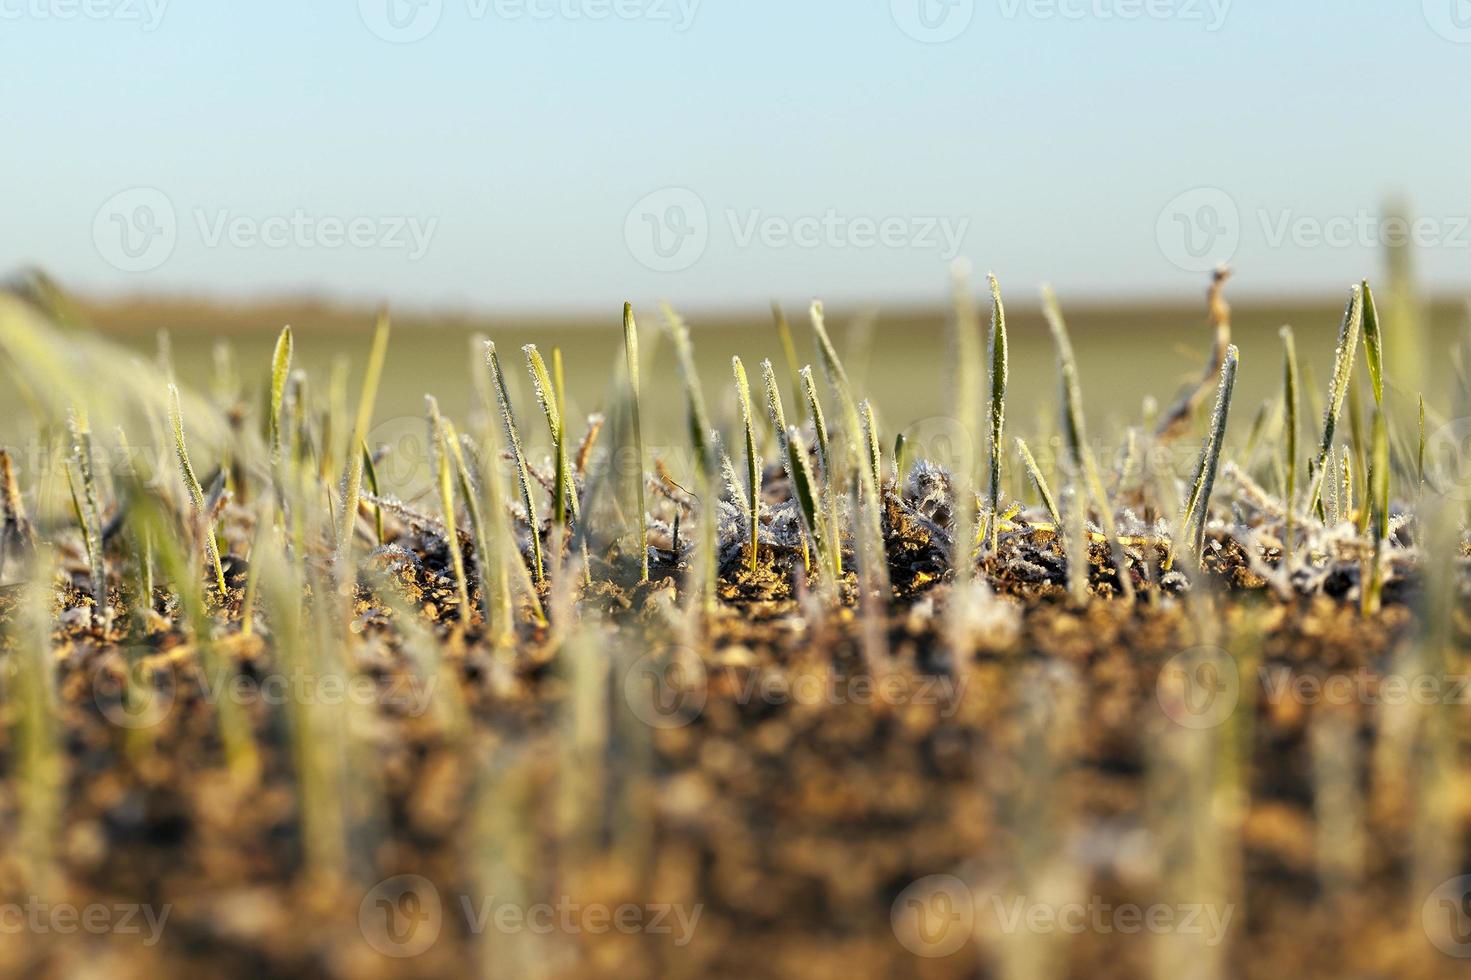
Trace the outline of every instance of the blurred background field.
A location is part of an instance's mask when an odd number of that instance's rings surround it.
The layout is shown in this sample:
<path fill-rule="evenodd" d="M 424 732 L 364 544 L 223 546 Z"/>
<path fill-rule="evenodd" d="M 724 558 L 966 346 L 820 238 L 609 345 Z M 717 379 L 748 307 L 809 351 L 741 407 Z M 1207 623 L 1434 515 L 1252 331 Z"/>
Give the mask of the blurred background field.
<path fill-rule="evenodd" d="M 621 311 L 613 310 L 600 322 L 587 318 L 490 317 L 396 312 L 388 363 L 368 443 L 399 449 L 382 474 L 400 493 L 419 490 L 427 471 L 415 461 L 422 444 L 424 394 L 433 394 L 454 417 L 465 417 L 474 398 L 471 372 L 484 369 L 473 339 L 482 333 L 516 356 L 508 376 L 525 418 L 535 418 L 535 405 L 518 351 L 526 343 L 562 350 L 573 419 L 604 409 L 622 364 Z M 77 302 L 78 317 L 143 358 L 157 358 L 163 332 L 180 380 L 205 390 L 214 386 L 221 350 L 228 349 L 244 378 L 263 388 L 277 331 L 289 322 L 296 337 L 296 363 L 320 380 L 346 371 L 348 392 L 356 391 L 370 340 L 374 311 L 298 300 L 235 307 L 188 301 Z M 1197 379 L 1212 345 L 1203 292 L 1199 304 L 1125 304 L 1095 307 L 1060 296 L 1074 337 L 1093 436 L 1114 442 L 1125 424 L 1138 424 L 1146 397 L 1166 407 L 1181 387 Z M 947 356 L 951 315 L 944 305 L 927 308 L 828 309 L 829 324 L 861 391 L 875 401 L 885 433 L 903 432 L 923 443 L 948 437 L 953 358 Z M 1242 353 L 1232 438 L 1243 439 L 1262 405 L 1281 393 L 1281 325 L 1293 325 L 1306 374 L 1305 411 L 1327 382 L 1343 299 L 1327 295 L 1288 301 L 1251 301 L 1233 305 L 1233 339 Z M 738 353 L 750 368 L 767 358 L 786 376 L 780 343 L 769 310 L 755 308 L 741 313 L 680 310 L 691 326 L 698 364 L 716 426 L 733 433 L 736 408 L 729 359 Z M 1005 283 L 1011 347 L 1010 418 L 1026 432 L 1057 405 L 1055 356 L 1031 287 Z M 684 447 L 686 428 L 672 349 L 665 341 L 660 309 L 636 310 L 645 340 L 645 436 L 650 447 Z M 1431 350 L 1446 350 L 1468 314 L 1460 299 L 1442 298 L 1425 305 Z M 782 304 L 796 342 L 799 365 L 815 362 L 805 302 L 794 300 Z M 5 438 L 15 442 L 31 425 L 15 390 L 0 393 Z M 1429 391 L 1445 391 L 1452 369 L 1446 358 L 1427 358 Z M 538 426 L 526 426 L 535 455 L 549 450 Z M 1404 392 L 1406 415 L 1412 417 L 1416 392 Z M 677 451 L 670 451 L 669 465 L 676 474 L 681 468 Z"/>
<path fill-rule="evenodd" d="M 393 436 L 397 418 L 422 424 L 425 394 L 434 394 L 446 410 L 461 416 L 472 407 L 471 371 L 484 363 L 471 344 L 480 333 L 511 353 L 532 342 L 545 352 L 562 348 L 568 399 L 575 417 L 602 410 L 622 362 L 621 309 L 603 318 L 497 318 L 393 310 L 394 333 L 375 419 L 381 439 Z M 77 304 L 80 317 L 143 358 L 156 358 L 163 330 L 180 380 L 203 388 L 212 385 L 221 346 L 229 347 L 245 378 L 265 379 L 279 327 L 289 323 L 296 336 L 296 363 L 317 378 L 329 378 L 333 368 L 349 372 L 349 391 L 355 391 L 371 339 L 374 310 L 287 300 L 246 307 L 163 300 L 92 303 Z M 1061 295 L 1083 375 L 1083 392 L 1096 433 L 1105 434 L 1139 418 L 1146 396 L 1166 407 L 1181 387 L 1196 380 L 1212 346 L 1202 293 L 1200 303 L 1129 303 L 1098 307 Z M 891 432 L 950 415 L 949 308 L 828 309 L 828 323 L 859 387 L 887 416 L 880 421 Z M 1233 304 L 1233 339 L 1243 356 L 1232 431 L 1243 431 L 1281 387 L 1281 324 L 1292 325 L 1311 391 L 1325 387 L 1343 307 L 1342 296 L 1287 301 L 1257 300 Z M 732 313 L 684 309 L 716 424 L 733 432 L 736 404 L 730 381 L 731 354 L 754 366 L 767 357 L 787 377 L 780 344 L 768 309 Z M 1011 343 L 1009 415 L 1026 428 L 1056 405 L 1056 365 L 1033 289 L 1005 283 Z M 651 444 L 684 443 L 684 416 L 672 349 L 663 340 L 662 311 L 635 309 L 646 341 L 646 435 Z M 1468 315 L 1463 301 L 1445 296 L 1425 308 L 1435 350 L 1446 350 Z M 800 365 L 815 362 L 804 303 L 784 304 Z M 30 427 L 15 390 L 0 392 L 0 413 L 7 439 Z M 1450 363 L 1439 357 L 1427 365 L 1430 391 L 1443 391 L 1450 378 Z M 530 386 L 519 368 L 509 373 L 524 412 L 535 411 Z M 1418 393 L 1405 391 L 1411 405 Z"/>

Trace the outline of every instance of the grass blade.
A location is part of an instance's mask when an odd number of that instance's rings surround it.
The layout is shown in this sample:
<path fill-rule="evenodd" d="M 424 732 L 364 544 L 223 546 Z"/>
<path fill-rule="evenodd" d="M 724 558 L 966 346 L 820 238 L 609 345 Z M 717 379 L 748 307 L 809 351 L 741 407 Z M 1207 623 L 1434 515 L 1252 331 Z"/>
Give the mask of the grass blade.
<path fill-rule="evenodd" d="M 1033 483 L 1042 499 L 1043 504 L 1054 523 L 1060 527 L 1064 521 L 1048 484 L 1027 445 L 1020 437 L 1015 440 L 1018 452 Z"/>
<path fill-rule="evenodd" d="M 636 492 L 638 542 L 640 557 L 640 582 L 647 582 L 649 578 L 648 523 L 643 474 L 644 456 L 640 414 L 640 386 L 637 326 L 633 314 L 631 303 L 625 302 L 623 313 L 623 328 L 628 381 L 631 395 L 630 408 L 633 443 L 636 455 L 634 481 Z"/>
<path fill-rule="evenodd" d="M 989 340 L 991 371 L 989 517 L 989 549 L 992 554 L 996 552 L 998 540 L 1002 468 L 1002 449 L 1008 369 L 1008 345 L 1006 331 L 1005 313 L 998 281 L 993 274 L 988 277 L 993 303 L 993 309 Z"/>
<path fill-rule="evenodd" d="M 1328 470 L 1328 455 L 1332 449 L 1338 421 L 1347 394 L 1363 316 L 1363 295 L 1361 286 L 1356 284 L 1352 288 L 1338 336 L 1333 370 L 1329 386 L 1327 403 L 1324 409 L 1323 428 L 1305 507 L 1310 512 L 1316 510 Z"/>
<path fill-rule="evenodd" d="M 197 532 L 203 540 L 206 554 L 212 565 L 222 603 L 229 599 L 220 557 L 215 540 L 213 523 L 210 519 L 206 508 L 204 494 L 188 456 L 182 419 L 182 411 L 177 387 L 169 383 L 168 388 L 170 399 L 170 421 L 174 435 L 176 454 L 185 488 L 190 500 L 198 527 Z"/>
<path fill-rule="evenodd" d="M 283 328 L 275 345 L 272 362 L 268 435 L 272 462 L 277 462 L 281 457 L 283 440 L 281 424 L 283 403 L 287 380 L 289 376 L 294 347 L 293 333 L 289 325 Z"/>
<path fill-rule="evenodd" d="M 545 581 L 545 569 L 540 537 L 540 523 L 537 516 L 528 469 L 513 409 L 494 343 L 486 339 L 484 346 L 486 357 L 495 391 L 504 428 L 513 458 L 521 499 L 526 515 L 533 558 L 532 567 L 536 583 L 540 584 Z"/>
<path fill-rule="evenodd" d="M 761 461 L 756 445 L 748 379 L 740 358 L 736 356 L 731 360 L 744 429 L 748 484 L 748 517 L 750 541 L 749 570 L 756 573 L 759 564 L 758 549 L 758 538 L 761 483 Z"/>
<path fill-rule="evenodd" d="M 348 576 L 347 567 L 357 517 L 362 475 L 360 448 L 366 438 L 385 361 L 390 331 L 390 321 L 386 309 L 380 311 L 369 355 L 352 435 L 347 444 L 348 465 L 344 483 L 343 505 L 339 516 L 341 523 L 338 530 L 336 564 L 340 575 L 346 580 Z"/>
<path fill-rule="evenodd" d="M 1383 407 L 1383 340 L 1378 313 L 1368 279 L 1361 282 L 1363 309 L 1363 327 L 1367 366 L 1376 406 Z"/>
<path fill-rule="evenodd" d="M 1299 473 L 1300 394 L 1299 390 L 1297 357 L 1293 329 L 1284 325 L 1279 332 L 1284 346 L 1283 390 L 1284 406 L 1284 438 L 1283 443 L 1286 511 L 1283 547 L 1283 564 L 1290 568 L 1294 539 L 1295 500 Z"/>

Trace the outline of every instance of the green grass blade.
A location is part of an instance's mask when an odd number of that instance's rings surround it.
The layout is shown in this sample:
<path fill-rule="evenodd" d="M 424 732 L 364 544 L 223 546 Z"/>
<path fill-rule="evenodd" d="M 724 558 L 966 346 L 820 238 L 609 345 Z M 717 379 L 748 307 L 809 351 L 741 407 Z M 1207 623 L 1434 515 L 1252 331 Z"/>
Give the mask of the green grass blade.
<path fill-rule="evenodd" d="M 749 569 L 754 574 L 759 567 L 758 540 L 761 487 L 761 462 L 755 440 L 753 416 L 748 378 L 740 357 L 732 357 L 732 366 L 744 431 L 748 486 L 748 512 L 750 545 Z"/>
<path fill-rule="evenodd" d="M 1004 308 L 998 280 L 991 274 L 988 278 L 993 302 L 993 309 L 989 340 L 991 371 L 989 503 L 990 550 L 994 555 L 998 542 L 1003 450 L 1002 445 L 1005 415 L 1005 403 L 1008 375 L 1008 346 Z"/>
<path fill-rule="evenodd" d="M 1383 339 L 1381 331 L 1380 320 L 1368 280 L 1363 280 L 1361 284 L 1363 308 L 1363 327 L 1367 367 L 1369 374 L 1376 406 L 1383 407 Z"/>
<path fill-rule="evenodd" d="M 634 480 L 636 495 L 636 516 L 640 563 L 640 582 L 647 582 L 649 578 L 648 522 L 643 471 L 644 457 L 640 412 L 640 382 L 637 326 L 634 317 L 631 303 L 625 302 L 623 313 L 623 328 L 628 381 L 630 389 L 630 409 L 633 444 L 636 455 Z"/>
<path fill-rule="evenodd" d="M 545 579 L 545 568 L 540 538 L 540 523 L 538 519 L 527 465 L 510 397 L 494 343 L 488 340 L 484 344 L 485 353 L 495 391 L 504 428 L 513 458 L 521 499 L 526 515 L 533 558 L 532 569 L 536 583 L 541 584 Z M 495 461 L 491 459 L 490 464 L 495 466 Z"/>
<path fill-rule="evenodd" d="M 170 400 L 170 421 L 174 436 L 176 455 L 184 484 L 190 500 L 207 556 L 211 562 L 222 603 L 228 599 L 228 590 L 225 583 L 220 556 L 215 542 L 213 522 L 209 518 L 206 508 L 204 494 L 191 463 L 187 451 L 178 388 L 170 383 L 168 389 Z"/>
<path fill-rule="evenodd" d="M 283 443 L 282 432 L 282 407 L 294 349 L 294 339 L 290 325 L 283 327 L 275 345 L 272 362 L 269 416 L 269 440 L 272 462 L 278 461 L 281 457 Z"/>
<path fill-rule="evenodd" d="M 390 331 L 390 322 L 387 310 L 382 310 L 379 315 L 369 355 L 352 435 L 347 445 L 348 460 L 337 540 L 336 564 L 343 581 L 350 581 L 348 566 L 361 489 L 362 470 L 360 448 L 366 438 L 385 361 Z"/>
<path fill-rule="evenodd" d="M 1324 408 L 1323 428 L 1305 507 L 1311 512 L 1316 509 L 1328 471 L 1328 455 L 1332 449 L 1339 417 L 1346 399 L 1363 318 L 1363 295 L 1361 286 L 1356 284 L 1352 288 L 1338 336 L 1327 402 Z"/>
<path fill-rule="evenodd" d="M 1044 506 L 1054 523 L 1060 527 L 1064 521 L 1046 479 L 1040 470 L 1032 454 L 1027 445 L 1020 437 L 1014 441 L 1019 454 L 1030 477 L 1042 500 Z"/>

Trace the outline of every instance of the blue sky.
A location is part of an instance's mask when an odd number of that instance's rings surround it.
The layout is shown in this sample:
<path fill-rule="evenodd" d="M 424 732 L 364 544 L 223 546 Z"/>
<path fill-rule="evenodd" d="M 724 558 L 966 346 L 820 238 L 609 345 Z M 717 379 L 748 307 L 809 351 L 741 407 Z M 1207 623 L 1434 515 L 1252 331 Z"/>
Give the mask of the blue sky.
<path fill-rule="evenodd" d="M 6 148 L 0 156 L 0 269 L 37 262 L 86 291 L 248 294 L 310 291 L 417 306 L 594 311 L 661 297 L 700 308 L 822 296 L 834 303 L 942 300 L 949 259 L 962 256 L 1026 295 L 1048 279 L 1072 297 L 1198 296 L 1209 262 L 1231 258 L 1240 295 L 1308 289 L 1328 294 L 1379 268 L 1383 201 L 1398 191 L 1415 203 L 1420 271 L 1437 290 L 1456 291 L 1471 281 L 1471 129 L 1471 2 L 1462 0 L 846 0 L 319 0 L 315 2 L 192 0 L 0 0 L 0 89 Z"/>

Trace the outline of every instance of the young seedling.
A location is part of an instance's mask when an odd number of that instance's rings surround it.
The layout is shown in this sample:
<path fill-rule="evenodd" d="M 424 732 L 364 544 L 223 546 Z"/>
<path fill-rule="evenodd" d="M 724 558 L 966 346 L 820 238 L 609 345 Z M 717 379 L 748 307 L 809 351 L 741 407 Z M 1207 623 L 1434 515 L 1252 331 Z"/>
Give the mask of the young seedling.
<path fill-rule="evenodd" d="M 370 350 L 354 426 L 346 448 L 347 463 L 344 481 L 343 505 L 339 516 L 340 524 L 337 535 L 336 562 L 340 585 L 344 587 L 351 583 L 352 577 L 348 570 L 352 544 L 357 518 L 363 470 L 360 449 L 366 438 L 386 357 L 386 353 L 390 332 L 390 321 L 386 309 L 380 311 Z"/>
<path fill-rule="evenodd" d="M 882 486 L 882 463 L 879 431 L 873 408 L 869 400 L 865 399 L 858 405 L 863 426 L 866 449 L 866 462 L 872 475 L 875 486 Z"/>
<path fill-rule="evenodd" d="M 511 401 L 494 343 L 488 340 L 483 345 L 503 424 L 516 472 L 521 499 L 527 519 L 532 553 L 532 568 L 535 582 L 539 585 L 545 581 L 545 570 L 540 538 L 540 523 L 537 517 L 529 473 Z"/>
<path fill-rule="evenodd" d="M 754 574 L 759 567 L 758 540 L 762 466 L 756 444 L 748 379 L 741 359 L 737 356 L 731 360 L 744 431 L 748 486 L 749 570 Z"/>
<path fill-rule="evenodd" d="M 1077 367 L 1065 322 L 1051 286 L 1043 286 L 1043 310 L 1057 350 L 1059 374 L 1061 381 L 1064 439 L 1073 467 L 1081 476 L 1093 501 L 1112 552 L 1123 597 L 1132 602 L 1134 589 L 1123 546 L 1118 537 L 1112 507 L 1102 483 L 1095 460 L 1088 445 L 1084 423 L 1081 391 Z"/>
<path fill-rule="evenodd" d="M 954 389 L 950 400 L 955 404 L 960 441 L 960 454 L 950 475 L 953 503 L 951 519 L 952 537 L 951 565 L 956 584 L 965 584 L 974 576 L 978 513 L 975 483 L 977 468 L 973 449 L 980 441 L 980 416 L 979 393 L 984 382 L 981 376 L 982 343 L 980 322 L 971 289 L 969 264 L 962 261 L 952 265 L 951 274 L 954 312 L 953 335 L 955 364 Z"/>
<path fill-rule="evenodd" d="M 819 466 L 819 474 L 824 486 L 824 493 L 829 492 L 836 482 L 826 419 L 815 385 L 812 369 L 809 364 L 801 369 L 799 375 L 802 390 L 808 413 L 814 424 L 815 443 Z"/>
<path fill-rule="evenodd" d="M 215 540 L 213 523 L 207 510 L 203 491 L 190 462 L 186 446 L 178 388 L 171 383 L 168 387 L 170 398 L 170 420 L 174 436 L 176 454 L 184 484 L 192 505 L 197 526 L 196 532 L 202 539 L 206 555 L 211 563 L 221 602 L 227 601 L 229 595 L 217 546 Z"/>
<path fill-rule="evenodd" d="M 799 423 L 803 418 L 803 397 L 799 379 L 798 358 L 791 330 L 784 313 L 778 304 L 772 303 L 773 318 L 787 368 L 791 390 L 797 410 Z"/>
<path fill-rule="evenodd" d="M 648 524 L 643 473 L 644 454 L 639 404 L 640 394 L 638 341 L 637 328 L 630 303 L 624 302 L 623 325 L 627 374 L 630 391 L 630 411 L 633 445 L 636 456 L 634 463 L 634 480 L 636 499 L 636 518 L 640 565 L 640 582 L 647 582 L 649 578 Z"/>
<path fill-rule="evenodd" d="M 1300 405 L 1297 358 L 1293 330 L 1288 326 L 1283 326 L 1280 331 L 1284 347 L 1283 401 L 1284 413 L 1283 467 L 1285 474 L 1285 524 L 1283 546 L 1283 566 L 1290 569 L 1294 543 L 1299 454 L 1298 442 L 1300 429 L 1299 419 Z"/>
<path fill-rule="evenodd" d="M 1038 467 L 1034 458 L 1027 445 L 1020 437 L 1015 440 L 1018 452 L 1033 483 L 1042 499 L 1043 504 L 1055 525 L 1060 527 L 1062 523 L 1062 518 L 1047 481 Z"/>
<path fill-rule="evenodd" d="M 1383 409 L 1383 341 L 1378 314 L 1368 280 L 1361 282 L 1363 313 L 1363 327 L 1367 367 L 1369 374 L 1376 407 Z"/>
<path fill-rule="evenodd" d="M 1365 510 L 1373 513 L 1373 549 L 1370 572 L 1363 587 L 1362 605 L 1365 615 L 1375 614 L 1381 609 L 1384 580 L 1385 554 L 1390 533 L 1389 520 L 1390 460 L 1386 421 L 1382 409 L 1376 408 L 1372 424 L 1372 453 L 1369 480 L 1370 498 Z"/>
<path fill-rule="evenodd" d="M 92 436 L 85 409 L 73 411 L 68 420 L 72 443 L 72 456 L 81 484 L 80 503 L 73 486 L 73 503 L 77 510 L 93 584 L 94 618 L 105 627 L 110 623 L 107 601 L 106 565 L 103 550 L 102 515 L 96 476 L 96 463 Z M 68 468 L 68 481 L 71 482 L 71 472 Z"/>
<path fill-rule="evenodd" d="M 1004 427 L 1008 366 L 1008 349 L 1005 314 L 998 281 L 994 275 L 988 276 L 993 303 L 989 340 L 991 371 L 989 516 L 989 551 L 995 555 L 998 543 L 1002 469 L 1002 443 Z M 1121 570 L 1121 576 L 1126 575 L 1127 571 Z"/>
<path fill-rule="evenodd" d="M 274 348 L 271 377 L 268 437 L 272 464 L 278 463 L 281 458 L 283 448 L 282 409 L 294 348 L 294 340 L 292 331 L 289 325 L 281 331 Z"/>
<path fill-rule="evenodd" d="M 1182 531 L 1190 536 L 1194 553 L 1203 562 L 1205 529 L 1209 513 L 1209 507 L 1223 447 L 1239 359 L 1236 347 L 1229 344 L 1223 365 L 1209 432 L 1201 453 L 1195 481 L 1182 519 Z"/>
<path fill-rule="evenodd" d="M 788 433 L 788 427 L 778 386 L 770 359 L 762 361 L 763 380 L 766 394 L 769 418 L 778 444 L 779 455 L 796 491 L 797 474 L 791 460 L 792 449 Z M 806 512 L 799 498 L 799 508 L 801 512 L 805 531 L 802 554 L 804 571 L 811 572 L 811 556 L 808 544 L 809 539 L 816 548 L 815 527 L 815 513 Z"/>
<path fill-rule="evenodd" d="M 699 546 L 696 555 L 696 565 L 700 573 L 700 609 L 707 613 L 714 608 L 717 580 L 715 483 L 717 467 L 711 435 L 712 431 L 697 373 L 687 325 L 669 306 L 664 307 L 666 323 L 674 345 L 678 365 L 686 396 L 689 433 L 695 454 L 697 493 L 701 509 Z"/>
<path fill-rule="evenodd" d="M 454 575 L 459 606 L 459 622 L 463 628 L 469 624 L 471 606 L 467 577 L 460 545 L 454 499 L 453 459 L 458 450 L 458 440 L 449 421 L 441 416 L 436 398 L 425 396 L 429 426 L 429 432 L 436 468 L 436 483 L 440 501 L 444 528 L 444 538 Z M 473 498 L 473 493 L 466 493 L 467 498 Z"/>
<path fill-rule="evenodd" d="M 523 348 L 536 397 L 546 419 L 554 447 L 556 466 L 554 502 L 554 520 L 560 526 L 565 524 L 569 517 L 576 519 L 577 505 L 575 487 L 569 464 L 566 443 L 564 421 L 558 402 L 557 389 L 536 346 L 530 343 Z"/>
<path fill-rule="evenodd" d="M 1337 424 L 1347 394 L 1363 316 L 1363 296 L 1361 286 L 1356 284 L 1352 288 L 1338 336 L 1332 375 L 1330 380 L 1327 403 L 1324 410 L 1323 431 L 1312 473 L 1306 501 L 1306 508 L 1310 513 L 1317 509 L 1328 469 L 1328 456 L 1333 447 Z"/>
<path fill-rule="evenodd" d="M 843 411 L 847 446 L 861 489 L 860 503 L 864 504 L 855 515 L 855 538 L 860 542 L 855 551 L 875 556 L 875 560 L 861 563 L 866 592 L 887 598 L 890 594 L 890 586 L 882 528 L 880 491 L 862 460 L 863 451 L 860 446 L 862 427 L 856 399 L 846 371 L 826 331 L 823 307 L 820 302 L 813 302 L 810 312 L 812 325 L 825 376 Z M 833 535 L 838 536 L 837 522 L 834 518 Z"/>

